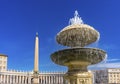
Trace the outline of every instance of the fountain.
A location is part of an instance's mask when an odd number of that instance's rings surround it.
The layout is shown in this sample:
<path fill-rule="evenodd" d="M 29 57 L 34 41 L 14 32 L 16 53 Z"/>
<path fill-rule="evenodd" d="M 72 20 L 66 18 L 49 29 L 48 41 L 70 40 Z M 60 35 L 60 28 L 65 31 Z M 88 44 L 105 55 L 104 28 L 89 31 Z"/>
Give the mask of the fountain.
<path fill-rule="evenodd" d="M 51 58 L 53 62 L 59 65 L 67 66 L 68 67 L 68 71 L 64 76 L 65 81 L 64 84 L 92 84 L 92 74 L 88 71 L 87 70 L 87 66 L 89 65 L 96 64 L 102 61 L 106 58 L 106 52 L 100 49 L 96 48 L 88 48 L 84 47 L 95 42 L 99 40 L 100 36 L 99 32 L 97 31 L 92 27 L 86 24 L 84 24 L 82 20 L 79 16 L 77 11 L 75 11 L 74 18 L 70 19 L 69 25 L 61 30 L 57 35 L 56 37 L 56 41 L 64 46 L 68 46 L 68 48 L 66 49 L 60 50 L 55 52 L 51 54 Z"/>

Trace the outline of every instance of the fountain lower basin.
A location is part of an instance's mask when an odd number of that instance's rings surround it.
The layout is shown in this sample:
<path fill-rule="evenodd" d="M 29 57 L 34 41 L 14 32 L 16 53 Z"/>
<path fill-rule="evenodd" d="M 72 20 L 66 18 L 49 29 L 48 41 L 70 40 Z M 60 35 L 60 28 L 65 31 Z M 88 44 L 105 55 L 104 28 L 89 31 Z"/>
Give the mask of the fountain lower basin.
<path fill-rule="evenodd" d="M 96 64 L 100 62 L 105 59 L 106 55 L 106 52 L 100 49 L 96 48 L 71 48 L 69 49 L 65 49 L 57 51 L 52 54 L 51 53 L 51 57 L 52 61 L 56 63 L 57 64 L 65 66 L 74 65 L 83 65 L 81 66 L 85 65 Z"/>

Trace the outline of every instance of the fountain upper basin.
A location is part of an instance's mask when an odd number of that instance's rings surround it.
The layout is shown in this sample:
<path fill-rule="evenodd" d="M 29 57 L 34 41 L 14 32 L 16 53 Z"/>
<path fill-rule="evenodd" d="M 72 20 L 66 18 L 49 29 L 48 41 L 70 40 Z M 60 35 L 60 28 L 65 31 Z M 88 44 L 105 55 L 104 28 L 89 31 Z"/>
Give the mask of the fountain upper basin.
<path fill-rule="evenodd" d="M 77 46 L 82 47 L 83 47 L 92 43 L 98 40 L 99 40 L 100 35 L 99 32 L 98 32 L 92 27 L 86 24 L 72 24 L 74 25 L 70 25 L 66 27 L 59 32 L 56 37 L 56 41 L 60 44 L 61 44 L 65 46 L 74 47 L 79 47 Z"/>
<path fill-rule="evenodd" d="M 106 56 L 106 52 L 100 49 L 94 48 L 72 48 L 68 49 L 65 49 L 57 51 L 52 54 L 51 53 L 51 57 L 52 61 L 56 63 L 57 64 L 65 66 L 74 65 L 87 65 L 85 66 L 92 64 L 96 64 L 104 60 Z"/>

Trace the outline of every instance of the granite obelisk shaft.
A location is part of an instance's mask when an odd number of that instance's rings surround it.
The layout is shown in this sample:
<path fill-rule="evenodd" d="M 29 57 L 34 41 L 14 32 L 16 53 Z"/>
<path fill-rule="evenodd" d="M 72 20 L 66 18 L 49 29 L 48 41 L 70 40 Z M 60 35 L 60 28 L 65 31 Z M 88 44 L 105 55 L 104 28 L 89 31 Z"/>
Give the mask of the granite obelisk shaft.
<path fill-rule="evenodd" d="M 39 71 L 39 42 L 38 33 L 36 33 L 35 45 L 35 49 L 34 62 L 34 71 L 37 72 Z"/>
<path fill-rule="evenodd" d="M 35 45 L 35 49 L 34 62 L 34 69 L 33 80 L 33 84 L 39 84 L 39 42 L 38 33 L 36 33 Z"/>

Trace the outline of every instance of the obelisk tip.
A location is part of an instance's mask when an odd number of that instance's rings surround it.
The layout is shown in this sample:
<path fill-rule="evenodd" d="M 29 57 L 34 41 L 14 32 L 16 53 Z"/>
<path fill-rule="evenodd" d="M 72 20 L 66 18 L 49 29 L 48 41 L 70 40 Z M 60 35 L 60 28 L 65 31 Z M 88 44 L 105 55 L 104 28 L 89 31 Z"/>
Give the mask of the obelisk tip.
<path fill-rule="evenodd" d="M 38 32 L 36 32 L 36 36 L 38 36 Z"/>

